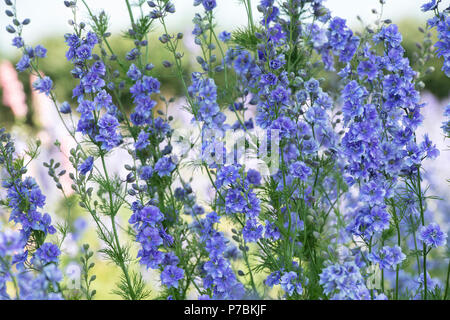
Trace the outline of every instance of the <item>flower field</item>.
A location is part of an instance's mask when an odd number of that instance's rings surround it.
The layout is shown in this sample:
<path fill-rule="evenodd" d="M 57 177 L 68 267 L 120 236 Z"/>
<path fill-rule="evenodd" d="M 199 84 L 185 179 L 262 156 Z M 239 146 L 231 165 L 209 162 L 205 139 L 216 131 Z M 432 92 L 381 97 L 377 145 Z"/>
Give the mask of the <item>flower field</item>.
<path fill-rule="evenodd" d="M 113 34 L 107 9 L 96 8 L 93 0 L 63 1 L 71 32 L 59 35 L 64 47 L 53 52 L 42 44 L 29 44 L 26 33 L 34 24 L 21 14 L 21 1 L 4 0 L 7 37 L 19 56 L 18 61 L 0 60 L 0 93 L 2 113 L 0 136 L 0 298 L 7 300 L 94 300 L 98 299 L 169 300 L 449 300 L 450 252 L 447 238 L 450 230 L 450 99 L 450 3 L 442 0 L 424 1 L 417 9 L 427 23 L 414 25 L 414 37 L 402 32 L 398 24 L 383 16 L 384 0 L 380 0 L 371 22 L 359 18 L 362 27 L 355 29 L 344 19 L 333 14 L 324 0 L 283 0 L 237 1 L 247 18 L 243 27 L 223 31 L 216 14 L 227 1 L 192 0 L 198 12 L 192 17 L 193 28 L 185 34 L 171 29 L 168 20 L 177 15 L 177 0 L 122 0 L 130 25 L 120 34 Z"/>

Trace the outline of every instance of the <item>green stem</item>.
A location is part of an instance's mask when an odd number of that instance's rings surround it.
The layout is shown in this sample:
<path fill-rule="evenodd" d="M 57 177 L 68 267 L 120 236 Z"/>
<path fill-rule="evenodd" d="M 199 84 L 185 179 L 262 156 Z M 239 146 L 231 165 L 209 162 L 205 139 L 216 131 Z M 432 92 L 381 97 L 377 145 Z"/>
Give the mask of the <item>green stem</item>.
<path fill-rule="evenodd" d="M 126 3 L 129 16 L 132 23 L 133 24 L 132 27 L 135 27 L 133 26 L 134 24 L 134 17 L 132 11 L 131 6 L 129 2 L 129 0 L 125 0 Z"/>
<path fill-rule="evenodd" d="M 417 168 L 417 185 L 418 193 L 417 193 L 419 201 L 420 211 L 421 222 L 422 226 L 425 226 L 424 209 L 423 200 L 423 196 L 421 188 L 421 179 L 420 168 L 421 167 Z M 425 243 L 423 243 L 422 255 L 423 257 L 423 266 L 424 282 L 424 286 L 423 299 L 427 301 L 427 265 L 426 267 L 427 249 Z"/>
<path fill-rule="evenodd" d="M 401 233 L 399 225 L 399 220 L 396 211 L 395 203 L 393 199 L 391 202 L 393 209 L 393 211 L 394 221 L 397 233 L 397 244 L 400 248 L 401 244 Z M 399 288 L 399 271 L 400 267 L 398 263 L 396 266 L 396 273 L 395 296 L 395 300 L 398 300 Z"/>
<path fill-rule="evenodd" d="M 444 295 L 443 300 L 446 300 L 447 298 L 449 288 L 450 272 L 450 260 L 449 260 L 447 273 L 446 282 L 445 291 Z"/>
<path fill-rule="evenodd" d="M 105 174 L 105 178 L 108 186 L 108 191 L 110 202 L 110 214 L 111 222 L 113 230 L 113 234 L 115 242 L 115 246 L 119 257 L 119 265 L 125 277 L 127 284 L 129 292 L 128 292 L 131 299 L 134 300 L 137 298 L 132 287 L 127 267 L 125 265 L 124 260 L 122 254 L 123 254 L 123 250 L 120 244 L 116 227 L 115 216 L 117 212 L 113 212 L 112 207 L 113 209 L 113 199 L 111 190 L 111 186 L 103 152 L 101 154 L 102 165 Z"/>
<path fill-rule="evenodd" d="M 253 290 L 257 295 L 258 292 L 255 285 L 253 274 L 249 261 L 247 253 L 247 248 L 245 240 L 243 240 L 243 255 L 245 263 L 249 273 L 250 279 L 250 283 Z"/>

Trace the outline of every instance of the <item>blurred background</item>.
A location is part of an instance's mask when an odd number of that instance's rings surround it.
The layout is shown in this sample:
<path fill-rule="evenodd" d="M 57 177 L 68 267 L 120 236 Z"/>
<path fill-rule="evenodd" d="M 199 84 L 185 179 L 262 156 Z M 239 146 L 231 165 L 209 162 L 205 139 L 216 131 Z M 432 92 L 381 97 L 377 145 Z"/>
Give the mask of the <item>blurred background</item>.
<path fill-rule="evenodd" d="M 19 53 L 11 44 L 12 37 L 4 30 L 9 21 L 4 15 L 6 5 L 1 0 L 0 37 L 0 127 L 6 127 L 15 137 L 20 151 L 33 139 L 41 139 L 43 147 L 41 153 L 30 174 L 36 177 L 47 198 L 46 210 L 57 220 L 69 219 L 71 235 L 64 243 L 64 264 L 67 273 L 73 273 L 76 279 L 80 244 L 88 242 L 95 251 L 101 247 L 88 216 L 77 208 L 75 198 L 64 202 L 41 164 L 53 157 L 70 170 L 67 156 L 73 145 L 51 104 L 44 96 L 32 93 L 30 85 L 33 81 L 26 73 L 18 74 L 13 67 L 20 58 Z M 31 24 L 25 28 L 24 37 L 29 45 L 43 44 L 48 50 L 48 56 L 40 62 L 42 71 L 53 79 L 58 100 L 71 102 L 72 90 L 76 83 L 70 74 L 71 66 L 65 59 L 64 34 L 72 31 L 67 21 L 72 18 L 72 13 L 64 5 L 62 0 L 16 0 L 20 19 L 31 18 Z M 425 163 L 428 179 L 434 185 L 430 192 L 443 199 L 450 199 L 450 192 L 446 181 L 450 176 L 448 141 L 446 143 L 440 127 L 443 120 L 444 107 L 450 102 L 450 81 L 441 71 L 442 61 L 432 58 L 427 65 L 434 67 L 436 71 L 426 76 L 424 80 L 426 87 L 421 99 L 428 104 L 423 110 L 425 122 L 419 134 L 427 132 L 441 151 L 440 157 L 435 161 Z M 424 36 L 417 27 L 425 28 L 427 19 L 431 16 L 420 11 L 420 7 L 425 0 L 386 0 L 383 12 L 383 19 L 390 19 L 398 25 L 403 36 L 403 44 L 410 59 L 414 61 L 414 53 L 418 51 L 416 42 L 423 42 Z M 164 48 L 156 38 L 162 34 L 162 28 L 155 25 L 149 44 L 152 63 L 156 66 L 155 73 L 162 83 L 163 95 L 179 97 L 175 106 L 169 113 L 175 115 L 181 125 L 191 119 L 178 108 L 183 105 L 181 84 L 174 75 L 160 64 L 168 56 Z M 177 12 L 168 19 L 168 27 L 173 33 L 184 32 L 184 67 L 187 75 L 196 68 L 195 58 L 197 51 L 191 34 L 193 27 L 192 19 L 195 13 L 201 11 L 203 7 L 192 7 L 193 0 L 173 0 Z M 118 55 L 123 57 L 133 46 L 132 41 L 121 38 L 120 34 L 127 30 L 130 22 L 124 0 L 87 0 L 95 14 L 104 9 L 110 18 L 110 31 L 113 35 L 110 42 Z M 326 0 L 326 4 L 334 16 L 345 18 L 353 30 L 362 29 L 362 22 L 369 25 L 376 17 L 372 10 L 380 11 L 379 0 Z M 246 12 L 237 0 L 218 0 L 217 15 L 217 29 L 231 31 L 247 24 Z M 98 256 L 94 272 L 98 279 L 94 284 L 100 298 L 118 298 L 110 293 L 114 286 L 110 279 L 117 279 L 118 272 Z M 448 232 L 450 209 L 445 200 L 431 205 L 429 210 L 441 213 L 436 219 Z M 115 153 L 109 161 L 119 171 L 123 164 L 123 155 Z M 88 22 L 88 14 L 81 5 L 78 18 Z M 205 194 L 211 193 L 203 179 L 195 182 L 202 186 Z M 154 273 L 146 272 L 146 276 L 150 283 L 158 280 Z M 129 214 L 124 214 L 121 223 L 126 226 Z M 253 0 L 254 14 L 258 14 L 256 7 L 259 1 Z M 70 181 L 65 180 L 66 190 L 70 190 Z M 0 212 L 0 221 L 7 217 Z M 436 38 L 432 34 L 433 44 Z"/>

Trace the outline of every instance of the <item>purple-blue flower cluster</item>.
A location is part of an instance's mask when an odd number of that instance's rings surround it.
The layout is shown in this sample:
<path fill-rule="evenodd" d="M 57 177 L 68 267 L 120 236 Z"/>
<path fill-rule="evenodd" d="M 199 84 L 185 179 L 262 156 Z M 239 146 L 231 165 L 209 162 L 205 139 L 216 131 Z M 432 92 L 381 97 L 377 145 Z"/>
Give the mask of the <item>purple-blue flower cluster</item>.
<path fill-rule="evenodd" d="M 168 250 L 172 245 L 174 240 L 172 236 L 167 233 L 162 223 L 166 219 L 159 208 L 153 205 L 143 205 L 137 201 L 133 203 L 133 213 L 129 221 L 136 232 L 136 241 L 140 244 L 141 248 L 138 253 L 138 258 L 140 258 L 140 263 L 151 269 L 158 269 L 162 270 L 161 275 L 161 283 L 169 288 L 172 287 L 177 288 L 180 280 L 184 278 L 184 270 L 178 267 L 179 259 L 174 253 Z"/>
<path fill-rule="evenodd" d="M 201 238 L 210 259 L 201 266 L 204 288 L 211 291 L 211 298 L 221 300 L 242 299 L 245 295 L 245 287 L 238 281 L 229 261 L 225 256 L 227 248 L 227 241 L 222 233 L 216 230 L 215 225 L 220 223 L 220 218 L 216 212 L 211 212 L 203 219 L 198 222 L 198 227 L 200 231 Z"/>
<path fill-rule="evenodd" d="M 437 32 L 438 40 L 434 45 L 436 49 L 436 55 L 444 59 L 442 70 L 449 78 L 450 76 L 450 16 L 447 10 L 442 11 L 440 14 L 428 20 L 428 26 L 431 28 L 436 28 Z M 435 10 L 438 6 L 439 2 L 431 1 L 431 2 L 423 5 L 422 8 L 423 11 Z"/>
<path fill-rule="evenodd" d="M 32 88 L 49 96 L 63 119 L 76 117 L 73 130 L 64 124 L 77 144 L 68 157 L 75 170 L 69 176 L 82 208 L 92 215 L 106 256 L 121 268 L 122 278 L 115 292 L 128 299 L 148 298 L 142 275 L 132 271 L 128 248 L 121 245 L 119 218 L 125 206 L 132 212 L 128 230 L 138 247 L 138 263 L 159 273 L 162 288 L 159 298 L 184 299 L 195 293 L 199 299 L 273 298 L 275 285 L 285 299 L 362 299 L 445 298 L 447 290 L 428 274 L 443 269 L 441 255 L 447 242 L 445 223 L 438 225 L 428 191 L 424 160 L 437 158 L 440 152 L 426 133 L 420 138 L 417 130 L 422 123 L 421 74 L 413 69 L 402 45 L 403 37 L 396 25 L 380 17 L 374 29 L 367 27 L 355 33 L 342 18 L 332 16 L 321 0 L 259 1 L 259 25 L 255 25 L 250 1 L 243 3 L 249 15 L 248 26 L 236 31 L 215 34 L 217 0 L 194 0 L 194 5 L 203 7 L 194 17 L 193 42 L 199 47 L 198 68 L 187 81 L 181 42 L 183 34 L 170 34 L 165 18 L 176 10 L 171 1 L 157 0 L 137 3 L 142 17 L 135 19 L 135 8 L 127 3 L 132 26 L 125 34 L 133 43 L 123 56 L 116 56 L 109 40 L 106 14 L 88 10 L 94 24 L 90 27 L 75 18 L 69 22 L 75 31 L 65 35 L 66 58 L 73 66 L 71 73 L 78 82 L 72 93 L 78 115 L 72 115 L 70 102 L 57 103 L 53 81 L 39 72 L 38 61 L 48 55 L 44 46 L 28 47 L 22 37 L 22 28 L 30 19 L 18 22 L 15 4 L 6 0 L 6 14 L 13 22 L 5 29 L 13 35 L 12 45 L 23 52 L 16 70 L 28 70 L 38 77 Z M 62 249 L 46 237 L 56 232 L 49 214 L 41 214 L 46 200 L 35 180 L 27 176 L 26 160 L 18 157 L 9 136 L 0 131 L 0 160 L 6 197 L 2 202 L 11 212 L 9 219 L 21 230 L 0 232 L 0 297 L 32 299 L 67 298 L 58 267 Z M 146 38 L 154 23 L 161 23 L 165 32 L 158 39 L 171 55 L 161 66 L 180 75 L 187 107 L 200 131 L 196 137 L 175 137 L 174 117 L 168 114 L 176 97 L 166 97 L 165 84 L 157 80 L 155 65 L 146 62 L 151 54 Z M 449 10 L 439 11 L 440 0 L 431 0 L 421 7 L 436 14 L 427 24 L 437 30 L 436 54 L 444 59 L 443 71 L 449 76 Z M 193 167 L 210 179 L 205 199 L 198 199 L 194 188 L 197 171 L 186 180 L 183 169 Z M 110 172 L 105 159 L 114 150 L 127 152 L 126 174 Z M 202 151 L 194 158 L 174 151 L 181 140 Z M 82 260 L 86 287 L 81 291 L 90 299 L 87 259 Z M 46 166 L 60 190 L 64 189 L 54 171 L 60 163 Z M 228 132 L 241 140 L 230 148 Z M 62 242 L 66 237 L 65 224 L 57 228 Z M 76 2 L 65 1 L 65 5 L 76 14 Z M 249 150 L 259 163 L 247 162 Z M 449 120 L 442 127 L 449 134 Z M 101 160 L 101 167 L 94 167 L 94 160 Z M 80 222 L 66 221 L 73 227 Z M 112 225 L 104 225 L 105 216 Z M 261 284 L 261 274 L 268 275 Z M 34 151 L 26 153 L 34 159 Z"/>
<path fill-rule="evenodd" d="M 365 284 L 365 280 L 362 276 L 358 267 L 354 262 L 346 262 L 344 263 L 331 265 L 323 269 L 320 275 L 320 284 L 323 286 L 325 294 L 334 300 L 370 300 L 370 294 Z"/>
<path fill-rule="evenodd" d="M 122 141 L 122 137 L 119 131 L 119 122 L 117 118 L 117 107 L 113 104 L 112 97 L 107 91 L 105 79 L 106 73 L 106 68 L 104 64 L 94 52 L 95 47 L 99 41 L 97 35 L 92 32 L 88 32 L 82 39 L 76 34 L 65 34 L 65 41 L 69 48 L 66 54 L 66 58 L 74 64 L 72 75 L 80 81 L 73 91 L 73 97 L 77 99 L 78 106 L 77 110 L 81 116 L 78 122 L 77 131 L 89 136 L 92 140 L 100 145 L 102 149 L 108 151 L 119 145 Z M 107 111 L 102 114 L 103 110 Z"/>

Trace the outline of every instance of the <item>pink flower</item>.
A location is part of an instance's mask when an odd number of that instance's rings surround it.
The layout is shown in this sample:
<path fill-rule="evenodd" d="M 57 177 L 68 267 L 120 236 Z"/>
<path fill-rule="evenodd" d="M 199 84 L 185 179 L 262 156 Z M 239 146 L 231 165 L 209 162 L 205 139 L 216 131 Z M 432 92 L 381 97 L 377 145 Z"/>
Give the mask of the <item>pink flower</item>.
<path fill-rule="evenodd" d="M 3 91 L 3 96 L 2 103 L 6 106 L 10 107 L 15 117 L 21 118 L 25 117 L 27 113 L 26 96 L 24 92 L 23 84 L 19 81 L 18 77 L 17 72 L 11 62 L 7 61 L 3 61 L 0 65 L 0 86 Z"/>

